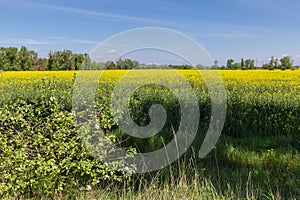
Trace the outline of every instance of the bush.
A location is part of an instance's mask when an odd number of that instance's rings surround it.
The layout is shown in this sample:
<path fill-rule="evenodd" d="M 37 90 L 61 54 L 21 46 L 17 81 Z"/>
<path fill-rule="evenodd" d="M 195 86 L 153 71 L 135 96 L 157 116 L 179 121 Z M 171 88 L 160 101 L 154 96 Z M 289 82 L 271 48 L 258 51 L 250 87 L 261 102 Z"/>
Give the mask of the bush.
<path fill-rule="evenodd" d="M 110 169 L 104 164 L 90 155 L 81 141 L 80 137 L 76 132 L 74 125 L 74 118 L 71 112 L 63 111 L 55 97 L 42 97 L 33 101 L 27 102 L 23 100 L 18 100 L 10 104 L 6 104 L 0 108 L 0 185 L 1 197 L 10 196 L 15 196 L 15 197 L 27 195 L 32 196 L 51 196 L 56 195 L 70 188 L 89 188 L 100 184 L 102 185 L 109 181 L 121 181 L 120 177 L 128 177 L 124 173 Z"/>

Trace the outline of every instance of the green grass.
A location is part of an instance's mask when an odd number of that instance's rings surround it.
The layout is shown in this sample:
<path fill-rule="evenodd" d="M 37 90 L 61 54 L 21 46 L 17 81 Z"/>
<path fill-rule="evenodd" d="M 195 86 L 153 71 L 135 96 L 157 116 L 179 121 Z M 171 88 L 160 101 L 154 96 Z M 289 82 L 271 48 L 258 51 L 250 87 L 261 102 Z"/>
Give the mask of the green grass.
<path fill-rule="evenodd" d="M 299 146 L 294 142 L 300 139 L 289 136 L 259 137 L 235 138 L 224 135 L 222 135 L 215 149 L 205 159 L 197 159 L 197 150 L 191 149 L 189 157 L 185 155 L 179 160 L 170 166 L 158 171 L 145 174 L 138 174 L 133 176 L 131 180 L 126 180 L 122 183 L 117 184 L 113 182 L 104 186 L 90 188 L 76 188 L 67 190 L 50 197 L 56 199 L 119 199 L 148 199 L 152 200 L 163 199 L 299 199 L 300 195 L 300 169 L 299 165 L 300 161 Z M 32 199 L 48 199 L 46 196 L 40 196 Z"/>
<path fill-rule="evenodd" d="M 95 189 L 90 192 L 79 192 L 77 199 L 113 199 L 117 198 L 126 199 L 298 199 L 300 196 L 300 167 L 299 140 L 299 136 L 286 136 L 280 135 L 271 137 L 253 137 L 235 138 L 228 136 L 222 135 L 215 149 L 205 159 L 197 159 L 197 150 L 189 159 L 183 156 L 179 161 L 171 166 L 157 172 L 140 175 L 133 178 L 132 182 L 126 184 L 119 188 L 110 188 L 106 190 L 99 190 Z"/>

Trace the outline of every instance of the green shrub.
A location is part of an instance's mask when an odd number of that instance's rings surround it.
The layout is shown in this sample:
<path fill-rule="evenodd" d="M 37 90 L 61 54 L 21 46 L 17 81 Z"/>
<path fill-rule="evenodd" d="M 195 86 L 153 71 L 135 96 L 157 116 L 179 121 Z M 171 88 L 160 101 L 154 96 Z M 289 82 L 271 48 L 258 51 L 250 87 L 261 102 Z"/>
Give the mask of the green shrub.
<path fill-rule="evenodd" d="M 51 196 L 56 195 L 70 188 L 90 188 L 100 184 L 102 185 L 109 181 L 122 181 L 121 177 L 129 177 L 122 172 L 113 170 L 109 168 L 103 163 L 91 156 L 82 142 L 80 137 L 76 132 L 74 125 L 74 118 L 71 112 L 63 110 L 55 97 L 42 97 L 30 102 L 22 100 L 15 101 L 0 108 L 0 194 L 2 198 L 6 196 L 21 196 L 25 195 L 34 196 Z"/>

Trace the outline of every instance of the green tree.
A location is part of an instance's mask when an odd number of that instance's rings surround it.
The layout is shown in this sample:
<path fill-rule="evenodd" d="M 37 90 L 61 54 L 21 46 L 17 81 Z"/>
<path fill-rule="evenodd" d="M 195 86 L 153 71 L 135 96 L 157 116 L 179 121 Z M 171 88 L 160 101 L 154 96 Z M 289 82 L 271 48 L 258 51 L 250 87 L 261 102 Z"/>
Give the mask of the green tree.
<path fill-rule="evenodd" d="M 283 70 L 287 69 L 291 69 L 293 65 L 292 66 L 292 62 L 291 57 L 287 56 L 284 56 L 284 57 L 280 59 L 281 65 L 280 63 L 280 68 Z"/>
<path fill-rule="evenodd" d="M 263 69 L 267 69 L 271 70 L 270 65 L 267 63 L 263 64 L 262 67 Z"/>
<path fill-rule="evenodd" d="M 36 62 L 34 66 L 34 70 L 43 71 L 47 69 L 48 59 L 46 58 L 38 58 L 38 60 Z"/>
<path fill-rule="evenodd" d="M 135 60 L 133 60 L 133 68 L 135 68 L 139 67 L 139 62 Z"/>
<path fill-rule="evenodd" d="M 121 58 L 120 57 L 116 63 L 116 68 L 119 69 L 125 69 L 125 64 Z"/>
<path fill-rule="evenodd" d="M 105 64 L 106 69 L 113 70 L 117 69 L 117 68 L 114 62 L 112 61 L 107 61 Z"/>
<path fill-rule="evenodd" d="M 47 69 L 50 70 L 71 70 L 75 69 L 73 61 L 73 54 L 71 50 L 66 50 L 62 51 L 57 51 L 51 52 L 50 50 L 48 61 Z"/>
<path fill-rule="evenodd" d="M 37 53 L 33 51 L 29 51 L 25 46 L 22 46 L 18 54 L 18 58 L 21 70 L 30 70 L 34 68 L 34 65 L 37 61 L 37 57 L 38 57 Z"/>
<path fill-rule="evenodd" d="M 0 70 L 5 70 L 6 62 L 5 48 L 3 47 L 1 47 L 0 50 Z"/>
<path fill-rule="evenodd" d="M 246 59 L 244 62 L 244 68 L 247 69 L 254 69 L 255 67 L 254 63 L 256 62 L 252 59 Z"/>
<path fill-rule="evenodd" d="M 275 60 L 273 56 L 271 56 L 271 58 L 269 62 L 269 68 L 271 69 L 275 69 Z"/>
<path fill-rule="evenodd" d="M 218 68 L 218 60 L 214 60 L 214 65 L 213 66 L 214 68 Z"/>
<path fill-rule="evenodd" d="M 125 64 L 125 69 L 133 69 L 134 68 L 133 63 L 134 62 L 130 59 L 126 59 L 124 60 Z"/>
<path fill-rule="evenodd" d="M 74 54 L 72 59 L 73 65 L 75 70 L 79 70 L 81 67 L 81 66 L 84 61 L 84 55 L 82 54 Z"/>
<path fill-rule="evenodd" d="M 5 54 L 6 60 L 7 62 L 5 63 L 4 70 L 10 70 L 14 71 L 16 70 L 20 70 L 20 66 L 18 58 L 18 48 L 14 47 L 10 47 L 5 49 Z"/>
<path fill-rule="evenodd" d="M 48 57 L 48 62 L 47 67 L 46 69 L 51 71 L 54 70 L 58 70 L 58 64 L 57 62 L 58 52 L 55 51 L 55 52 L 50 51 Z"/>
<path fill-rule="evenodd" d="M 249 68 L 251 69 L 255 69 L 255 60 L 251 59 Z"/>
<path fill-rule="evenodd" d="M 61 52 L 59 58 L 58 57 L 59 61 L 59 70 L 74 70 L 74 66 L 72 60 L 73 54 L 71 50 L 65 50 Z"/>
<path fill-rule="evenodd" d="M 241 60 L 240 66 L 242 69 L 246 69 L 244 67 L 244 59 L 242 57 Z"/>
<path fill-rule="evenodd" d="M 234 60 L 232 59 L 228 59 L 227 62 L 226 66 L 228 69 L 232 69 L 233 67 Z"/>
<path fill-rule="evenodd" d="M 241 69 L 241 63 L 234 63 L 232 67 L 234 69 Z"/>
<path fill-rule="evenodd" d="M 85 69 L 87 70 L 92 69 L 92 61 L 90 57 L 86 52 L 84 55 L 84 61 L 82 65 L 84 68 Z"/>
<path fill-rule="evenodd" d="M 277 62 L 279 62 L 277 57 L 274 62 L 274 68 L 277 69 L 279 68 L 279 63 Z"/>
<path fill-rule="evenodd" d="M 98 70 L 102 70 L 106 69 L 105 63 L 101 62 L 98 62 L 96 68 Z"/>

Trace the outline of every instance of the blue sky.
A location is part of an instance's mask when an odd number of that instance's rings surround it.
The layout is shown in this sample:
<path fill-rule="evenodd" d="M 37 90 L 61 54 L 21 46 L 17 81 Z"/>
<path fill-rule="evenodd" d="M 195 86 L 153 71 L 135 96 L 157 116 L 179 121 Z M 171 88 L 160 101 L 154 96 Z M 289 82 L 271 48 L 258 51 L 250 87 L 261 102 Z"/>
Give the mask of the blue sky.
<path fill-rule="evenodd" d="M 135 0 L 62 0 L 58 1 L 44 0 L 0 0 L 0 18 L 1 22 L 0 37 L 0 46 L 19 46 L 24 45 L 38 52 L 40 56 L 46 57 L 50 50 L 70 49 L 78 53 L 90 52 L 98 43 L 117 33 L 135 28 L 148 27 L 159 27 L 173 29 L 189 36 L 195 40 L 205 48 L 212 58 L 218 60 L 220 64 L 225 64 L 227 57 L 239 61 L 241 57 L 255 59 L 259 65 L 269 60 L 270 56 L 281 57 L 286 54 L 292 56 L 295 64 L 300 64 L 300 16 L 299 11 L 300 1 L 296 0 L 215 0 L 205 1 L 153 0 L 149 1 Z"/>

